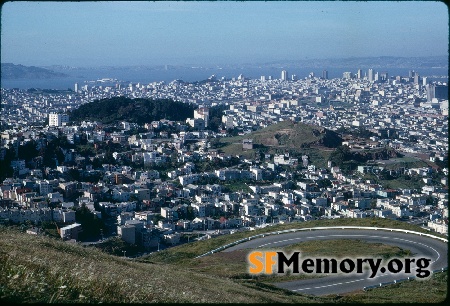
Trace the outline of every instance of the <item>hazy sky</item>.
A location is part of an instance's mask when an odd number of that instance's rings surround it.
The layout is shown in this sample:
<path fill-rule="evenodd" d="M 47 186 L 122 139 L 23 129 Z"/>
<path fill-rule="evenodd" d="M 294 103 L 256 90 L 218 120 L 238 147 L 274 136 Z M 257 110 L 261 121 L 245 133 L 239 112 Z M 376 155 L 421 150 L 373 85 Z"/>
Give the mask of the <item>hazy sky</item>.
<path fill-rule="evenodd" d="M 289 59 L 358 57 L 367 56 L 425 56 L 448 55 L 448 7 L 442 2 L 419 1 L 393 2 L 304 2 L 300 1 L 268 2 L 164 2 L 7 2 L 1 8 L 1 61 L 27 65 L 70 65 L 75 66 L 108 65 L 198 64 L 262 62 Z"/>

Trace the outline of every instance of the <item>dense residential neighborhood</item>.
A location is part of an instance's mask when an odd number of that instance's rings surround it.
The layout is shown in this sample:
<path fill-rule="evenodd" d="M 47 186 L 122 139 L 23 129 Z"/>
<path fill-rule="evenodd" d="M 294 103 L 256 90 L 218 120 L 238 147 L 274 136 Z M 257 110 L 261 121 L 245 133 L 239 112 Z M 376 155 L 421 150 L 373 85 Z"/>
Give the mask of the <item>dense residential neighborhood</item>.
<path fill-rule="evenodd" d="M 367 77 L 361 71 L 344 73 L 343 78 L 329 79 L 312 75 L 304 79 L 289 78 L 285 70 L 279 79 L 262 77 L 258 80 L 248 79 L 241 75 L 235 79 L 217 79 L 214 75 L 202 82 L 188 83 L 178 80 L 169 83 L 155 82 L 150 84 L 76 85 L 73 91 L 60 91 L 1 89 L 2 125 L 0 159 L 2 163 L 0 219 L 5 224 L 28 224 L 36 228 L 29 233 L 39 234 L 43 224 L 55 226 L 63 240 L 96 239 L 118 235 L 127 243 L 140 246 L 148 250 L 180 243 L 186 233 L 197 233 L 196 240 L 279 223 L 298 222 L 329 218 L 390 218 L 421 225 L 432 231 L 448 235 L 448 83 L 431 81 L 414 71 L 408 76 L 389 77 L 387 72 L 375 72 L 370 68 Z M 100 121 L 71 121 L 71 112 L 82 106 L 113 97 L 167 99 L 188 103 L 196 107 L 191 117 L 182 122 L 163 118 L 140 125 L 135 122 L 122 121 L 106 124 Z M 295 148 L 292 131 L 310 130 L 315 138 L 332 132 L 340 137 L 336 144 L 302 142 L 301 147 Z M 270 128 L 274 129 L 271 140 L 261 140 L 257 135 Z M 89 222 L 81 222 L 87 215 L 100 224 L 99 228 L 88 228 Z"/>

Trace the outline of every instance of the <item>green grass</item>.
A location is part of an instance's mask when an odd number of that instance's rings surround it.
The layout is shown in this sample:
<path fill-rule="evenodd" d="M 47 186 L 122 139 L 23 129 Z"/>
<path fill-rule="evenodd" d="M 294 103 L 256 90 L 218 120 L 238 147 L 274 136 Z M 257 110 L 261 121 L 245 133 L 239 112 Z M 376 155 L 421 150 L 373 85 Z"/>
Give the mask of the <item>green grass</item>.
<path fill-rule="evenodd" d="M 422 159 L 414 157 L 403 157 L 399 158 L 394 158 L 384 161 L 380 161 L 381 164 L 387 169 L 392 170 L 396 170 L 403 167 L 404 168 L 414 168 L 427 167 L 432 164 L 431 162 L 427 162 L 422 160 Z"/>
<path fill-rule="evenodd" d="M 230 191 L 228 192 L 234 192 L 241 191 L 248 193 L 253 193 L 253 191 L 248 187 L 247 183 L 243 182 L 235 182 L 231 183 L 228 183 L 220 184 L 224 187 Z"/>
<path fill-rule="evenodd" d="M 381 185 L 385 188 L 394 189 L 421 189 L 425 184 L 422 179 L 422 178 L 418 176 L 414 176 L 409 179 L 405 179 L 405 177 L 400 177 L 388 180 L 378 179 L 376 175 L 374 174 L 365 174 L 364 178 L 373 180 L 376 183 Z"/>
<path fill-rule="evenodd" d="M 407 281 L 380 288 L 369 289 L 367 292 L 359 292 L 343 295 L 338 302 L 343 303 L 393 303 L 397 304 L 406 303 L 421 303 L 425 304 L 442 303 L 447 299 L 447 293 L 448 276 L 447 272 L 434 274 L 429 280 L 421 280 Z"/>
<path fill-rule="evenodd" d="M 422 180 L 418 179 L 420 180 L 414 178 L 410 180 L 408 180 L 401 178 L 395 178 L 397 179 L 387 180 L 381 180 L 379 181 L 382 186 L 386 188 L 393 189 L 421 189 L 425 184 Z"/>
<path fill-rule="evenodd" d="M 337 240 L 318 241 L 306 241 L 275 249 L 268 248 L 263 250 L 283 251 L 287 253 L 294 251 L 301 251 L 301 257 L 321 257 L 344 258 L 350 256 L 369 256 L 379 258 L 403 257 L 409 254 L 409 250 L 404 250 L 398 247 L 377 243 L 370 243 L 359 240 L 347 239 L 335 239 Z M 252 279 L 264 282 L 276 282 L 307 278 L 320 277 L 316 275 L 303 274 L 291 275 L 268 275 L 250 276 L 248 273 L 247 255 L 253 250 L 246 249 L 229 252 L 222 252 L 196 259 L 192 259 L 189 263 L 185 262 L 184 265 L 188 265 L 193 271 L 224 277 L 239 279 Z"/>
<path fill-rule="evenodd" d="M 243 150 L 242 147 L 242 143 L 230 143 L 232 142 L 228 143 L 224 146 L 219 149 L 222 152 L 227 155 L 235 156 L 240 155 L 241 155 L 247 158 L 252 158 L 254 155 L 256 151 L 255 149 L 249 150 Z"/>

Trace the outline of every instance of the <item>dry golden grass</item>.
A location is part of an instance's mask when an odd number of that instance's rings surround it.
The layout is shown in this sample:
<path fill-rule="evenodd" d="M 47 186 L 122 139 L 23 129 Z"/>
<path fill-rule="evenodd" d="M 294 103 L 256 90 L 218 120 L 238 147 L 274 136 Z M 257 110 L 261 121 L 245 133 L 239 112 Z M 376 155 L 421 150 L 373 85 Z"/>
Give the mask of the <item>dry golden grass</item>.
<path fill-rule="evenodd" d="M 293 302 L 289 298 L 275 290 L 271 293 L 253 288 L 248 288 L 230 279 L 216 277 L 191 271 L 187 269 L 166 264 L 151 264 L 131 261 L 126 259 L 105 254 L 98 250 L 71 244 L 45 237 L 32 236 L 9 229 L 0 228 L 0 299 L 7 302 L 34 303 L 81 303 L 109 303 L 200 302 L 204 303 L 211 302 L 231 303 L 248 302 Z"/>

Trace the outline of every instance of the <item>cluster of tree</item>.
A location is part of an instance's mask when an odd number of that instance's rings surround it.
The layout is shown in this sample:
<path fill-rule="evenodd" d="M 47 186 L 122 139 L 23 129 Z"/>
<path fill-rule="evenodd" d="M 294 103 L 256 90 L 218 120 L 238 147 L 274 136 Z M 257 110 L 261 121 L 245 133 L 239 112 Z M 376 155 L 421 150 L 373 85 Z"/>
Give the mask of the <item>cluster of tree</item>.
<path fill-rule="evenodd" d="M 100 235 L 104 227 L 104 222 L 95 215 L 83 204 L 83 205 L 75 209 L 75 214 L 76 222 L 81 224 L 83 231 L 80 235 L 80 240 L 83 240 L 93 238 L 98 238 Z"/>
<path fill-rule="evenodd" d="M 350 148 L 346 145 L 341 145 L 336 148 L 331 154 L 329 158 L 329 159 L 333 164 L 337 166 L 342 167 L 345 161 L 349 161 L 351 159 L 352 155 L 350 151 Z"/>
<path fill-rule="evenodd" d="M 229 106 L 223 104 L 221 105 L 214 106 L 209 109 L 209 119 L 208 128 L 214 131 L 217 131 L 218 129 L 222 124 L 222 120 L 223 112 L 228 109 L 229 109 Z"/>
<path fill-rule="evenodd" d="M 6 150 L 5 155 L 3 160 L 0 160 L 0 180 L 2 181 L 8 177 L 12 177 L 14 173 L 14 172 L 10 165 L 11 165 L 11 161 L 13 161 L 15 157 L 15 153 L 14 149 L 11 147 L 7 149 Z"/>
<path fill-rule="evenodd" d="M 336 130 L 336 132 L 339 134 L 343 135 L 343 134 L 347 135 L 351 135 L 355 137 L 364 138 L 368 138 L 372 136 L 376 136 L 376 134 L 368 130 L 363 127 L 352 128 L 350 127 L 341 127 Z"/>
<path fill-rule="evenodd" d="M 196 168 L 196 172 L 200 173 L 209 172 L 223 168 L 230 167 L 232 167 L 240 164 L 240 161 L 238 157 L 232 156 L 231 158 L 224 160 L 218 159 L 220 158 L 215 158 L 214 160 L 194 162 Z"/>
<path fill-rule="evenodd" d="M 390 149 L 383 149 L 364 151 L 351 152 L 349 147 L 345 145 L 336 148 L 330 155 L 329 159 L 334 165 L 338 166 L 342 169 L 353 170 L 355 169 L 358 163 L 364 163 L 370 160 L 384 159 L 388 159 L 394 157 L 400 157 L 400 154 L 394 150 Z"/>
<path fill-rule="evenodd" d="M 140 124 L 149 123 L 156 120 L 166 119 L 176 121 L 184 121 L 188 118 L 192 118 L 195 106 L 191 104 L 174 101 L 170 99 L 132 99 L 124 97 L 114 97 L 109 99 L 95 100 L 94 102 L 85 104 L 74 110 L 70 114 L 71 120 L 78 121 L 88 120 L 99 121 L 106 123 L 110 123 L 118 121 L 128 121 Z"/>
<path fill-rule="evenodd" d="M 18 146 L 17 151 L 11 146 L 5 149 L 5 154 L 3 160 L 0 160 L 0 180 L 4 180 L 5 178 L 14 176 L 14 171 L 11 167 L 11 162 L 18 159 L 25 160 L 27 166 L 33 167 L 37 165 L 33 163 L 39 156 L 40 160 L 40 167 L 48 167 L 52 168 L 56 167 L 56 162 L 59 165 L 66 164 L 63 150 L 75 149 L 75 152 L 86 158 L 87 163 L 91 163 L 88 157 L 92 156 L 99 153 L 105 153 L 103 159 L 95 158 L 92 163 L 94 169 L 99 169 L 105 163 L 113 164 L 117 163 L 113 156 L 112 152 L 119 152 L 126 151 L 128 148 L 116 143 L 110 141 L 98 144 L 95 148 L 93 144 L 87 143 L 86 135 L 82 134 L 77 140 L 75 144 L 69 143 L 66 136 L 62 135 L 54 138 L 41 140 L 31 140 L 23 144 Z"/>
<path fill-rule="evenodd" d="M 193 207 L 189 205 L 186 210 L 186 211 L 181 210 L 183 209 L 178 209 L 177 211 L 179 219 L 184 219 L 191 220 L 191 221 L 195 219 L 196 216 L 194 211 Z"/>
<path fill-rule="evenodd" d="M 436 159 L 435 164 L 442 169 L 443 168 L 448 168 L 449 163 L 448 158 L 448 153 L 444 158 L 444 160 L 442 161 L 438 159 Z"/>
<path fill-rule="evenodd" d="M 56 164 L 56 160 L 60 161 L 64 161 L 64 156 L 57 145 L 55 140 L 49 141 L 45 147 L 43 147 L 39 150 L 37 150 L 37 142 L 33 140 L 17 147 L 17 152 L 11 145 L 8 149 L 7 147 L 4 157 L 0 162 L 0 179 L 3 180 L 8 177 L 12 177 L 14 175 L 14 171 L 11 166 L 11 162 L 15 160 L 24 160 L 28 163 L 32 161 L 35 157 L 42 157 L 42 162 L 43 166 L 54 167 Z"/>

